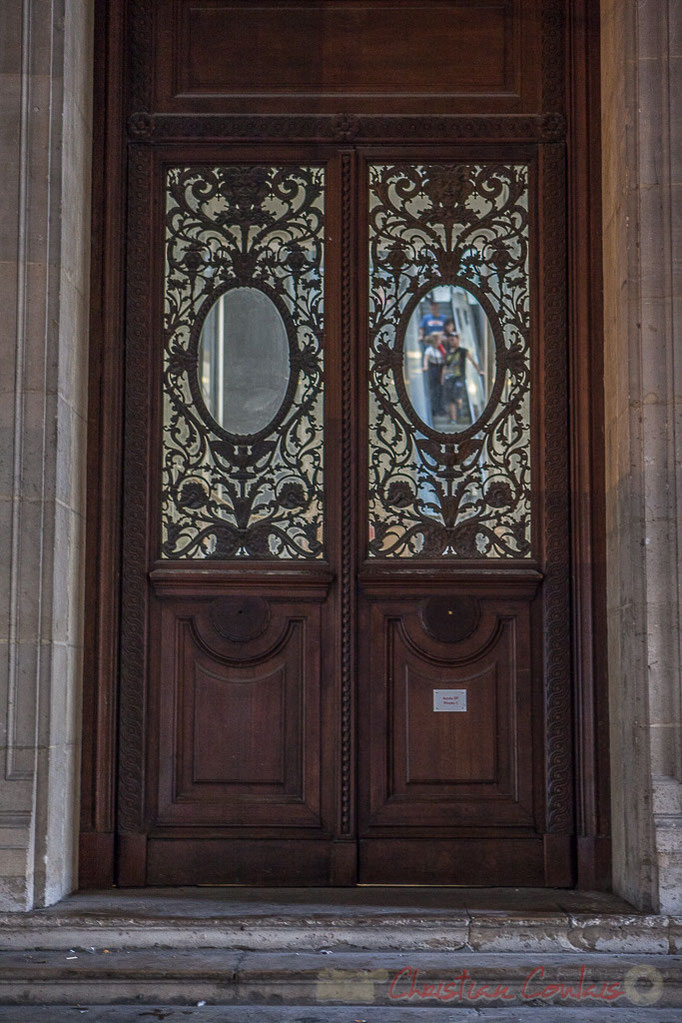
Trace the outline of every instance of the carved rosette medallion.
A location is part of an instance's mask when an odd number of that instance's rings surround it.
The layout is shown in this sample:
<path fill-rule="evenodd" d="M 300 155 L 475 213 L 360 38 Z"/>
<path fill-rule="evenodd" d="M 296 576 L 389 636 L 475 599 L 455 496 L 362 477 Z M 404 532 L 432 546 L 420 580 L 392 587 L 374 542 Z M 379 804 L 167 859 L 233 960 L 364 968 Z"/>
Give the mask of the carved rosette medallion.
<path fill-rule="evenodd" d="M 470 637 L 477 629 L 481 616 L 481 604 L 476 598 L 467 596 L 457 597 L 448 597 L 434 596 L 423 601 L 420 611 L 420 615 L 423 627 L 432 638 L 445 643 L 459 643 Z"/>
<path fill-rule="evenodd" d="M 270 621 L 270 609 L 267 601 L 259 597 L 236 596 L 218 598 L 210 605 L 209 616 L 212 626 L 222 638 L 234 643 L 245 643 L 260 637 L 266 630 Z"/>

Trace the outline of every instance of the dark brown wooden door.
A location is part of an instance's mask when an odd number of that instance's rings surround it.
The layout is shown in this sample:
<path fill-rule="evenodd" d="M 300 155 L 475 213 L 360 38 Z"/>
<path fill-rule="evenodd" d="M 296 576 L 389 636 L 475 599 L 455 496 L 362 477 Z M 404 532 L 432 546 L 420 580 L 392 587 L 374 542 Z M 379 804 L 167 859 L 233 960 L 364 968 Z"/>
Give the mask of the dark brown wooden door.
<path fill-rule="evenodd" d="M 88 504 L 88 543 L 80 877 L 82 885 L 186 883 L 316 884 L 397 883 L 608 885 L 608 749 L 604 644 L 604 539 L 601 416 L 598 8 L 578 0 L 96 0 L 97 32 Z M 455 320 L 448 332 L 425 328 L 434 313 Z"/>
<path fill-rule="evenodd" d="M 590 644 L 601 609 L 598 580 L 599 451 L 590 434 L 599 367 L 590 347 L 597 321 L 597 205 L 580 133 L 593 116 L 576 103 L 584 25 L 566 0 L 202 0 L 100 0 L 103 126 L 98 127 L 93 385 L 103 408 L 89 437 L 97 501 L 91 500 L 90 594 L 97 607 L 87 652 L 82 874 L 98 885 L 115 875 L 118 884 L 398 884 L 571 885 L 578 857 L 592 887 L 605 835 L 604 702 L 591 675 L 600 655 Z M 566 85 L 574 89 L 567 148 Z"/>
<path fill-rule="evenodd" d="M 370 146 L 345 142 L 309 145 L 193 143 L 131 146 L 130 167 L 118 878 L 120 884 L 570 884 L 571 867 L 568 575 L 565 568 L 568 525 L 563 277 L 561 146 L 499 140 L 477 145 L 424 140 L 408 147 L 379 138 Z"/>

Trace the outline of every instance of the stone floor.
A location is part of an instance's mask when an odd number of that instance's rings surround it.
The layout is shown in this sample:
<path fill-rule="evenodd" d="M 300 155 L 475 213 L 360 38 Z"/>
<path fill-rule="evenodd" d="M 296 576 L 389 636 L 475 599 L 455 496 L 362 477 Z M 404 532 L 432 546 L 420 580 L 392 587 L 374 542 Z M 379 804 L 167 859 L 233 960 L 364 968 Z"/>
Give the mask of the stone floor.
<path fill-rule="evenodd" d="M 0 1023 L 60 1023 L 81 1018 L 92 1023 L 181 1023 L 400 1023 L 480 1020 L 492 1023 L 603 1023 L 682 1023 L 682 920 L 637 912 L 624 901 L 608 894 L 539 889 L 401 888 L 306 889 L 225 888 L 131 889 L 76 893 L 50 909 L 0 917 Z M 507 998 L 461 998 L 459 1005 L 444 1006 L 441 996 L 420 995 L 392 1004 L 391 981 L 407 967 L 418 971 L 421 983 L 438 986 L 465 972 L 480 985 L 509 985 Z M 561 984 L 574 988 L 583 969 L 587 984 L 620 984 L 617 1004 L 562 993 Z M 523 1000 L 523 980 L 539 968 L 551 994 Z"/>
<path fill-rule="evenodd" d="M 544 889 L 512 889 L 368 887 L 327 889 L 259 889 L 224 887 L 220 888 L 126 889 L 77 893 L 46 910 L 0 917 L 0 949 L 81 947 L 174 948 L 211 948 L 258 951 L 317 951 L 327 948 L 403 951 L 586 952 L 660 954 L 682 951 L 682 920 L 639 913 L 621 899 L 608 894 Z"/>
<path fill-rule="evenodd" d="M 162 917 L 183 916 L 196 918 L 201 917 L 287 914 L 292 917 L 320 913 L 344 913 L 353 915 L 396 914 L 415 909 L 424 914 L 440 914 L 444 911 L 463 910 L 472 913 L 479 911 L 565 913 L 635 913 L 630 904 L 612 893 L 542 888 L 488 888 L 454 887 L 361 886 L 346 888 L 257 888 L 225 886 L 221 887 L 199 887 L 120 889 L 78 892 L 40 913 L 47 917 L 88 914 L 101 918 L 139 913 L 148 916 Z"/>
<path fill-rule="evenodd" d="M 682 1009 L 638 1008 L 523 1008 L 515 1010 L 499 1009 L 421 1009 L 350 1006 L 325 1008 L 293 1006 L 285 1007 L 236 1007 L 212 1006 L 190 1007 L 166 1006 L 57 1006 L 0 1008 L 0 1023 L 74 1023 L 79 1020 L 89 1023 L 210 1023 L 421 1023 L 509 1023 L 681 1023 Z"/>

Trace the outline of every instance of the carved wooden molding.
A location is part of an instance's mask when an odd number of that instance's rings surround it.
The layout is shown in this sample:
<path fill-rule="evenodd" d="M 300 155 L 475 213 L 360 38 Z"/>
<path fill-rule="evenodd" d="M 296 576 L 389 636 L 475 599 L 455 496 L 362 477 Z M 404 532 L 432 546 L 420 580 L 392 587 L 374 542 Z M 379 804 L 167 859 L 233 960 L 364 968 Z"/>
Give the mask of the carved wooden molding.
<path fill-rule="evenodd" d="M 129 138 L 138 141 L 200 140 L 223 141 L 294 141 L 356 143 L 376 141 L 401 143 L 420 141 L 429 142 L 484 141 L 553 142 L 562 141 L 566 134 L 566 119 L 562 113 L 552 112 L 539 115 L 428 116 L 373 116 L 349 114 L 282 116 L 153 114 L 143 109 L 130 114 L 127 124 Z"/>
<path fill-rule="evenodd" d="M 544 153 L 544 187 L 542 197 L 545 243 L 542 267 L 543 321 L 546 389 L 543 431 L 545 448 L 553 453 L 546 470 L 544 507 L 546 556 L 544 644 L 545 652 L 546 806 L 548 832 L 570 833 L 573 827 L 573 800 L 571 664 L 570 657 L 570 555 L 565 542 L 571 531 L 568 510 L 562 493 L 569 471 L 569 457 L 566 424 L 568 420 L 568 356 L 566 342 L 565 184 L 563 147 L 551 146 Z"/>
<path fill-rule="evenodd" d="M 561 75 L 557 73 L 557 68 L 562 66 L 565 58 L 564 47 L 565 34 L 564 17 L 565 0 L 543 0 L 542 63 L 542 101 L 544 109 L 555 110 L 563 110 L 565 103 L 564 83 Z M 565 132 L 565 118 L 563 131 Z"/>
<path fill-rule="evenodd" d="M 351 806 L 352 802 L 353 698 L 353 626 L 354 622 L 353 591 L 353 538 L 351 526 L 352 504 L 352 429 L 350 423 L 352 404 L 352 294 L 353 280 L 351 272 L 352 256 L 351 226 L 352 220 L 352 154 L 344 153 L 341 158 L 342 245 L 341 339 L 344 362 L 342 390 L 342 406 L 343 426 L 341 455 L 342 461 L 341 616 L 341 833 L 346 836 L 352 832 Z"/>
<path fill-rule="evenodd" d="M 148 457 L 145 426 L 138 417 L 130 415 L 126 420 L 124 447 L 125 453 L 124 486 L 126 494 L 123 511 L 122 581 L 126 597 L 121 606 L 121 630 L 127 641 L 122 645 L 119 708 L 119 821 L 122 829 L 132 833 L 143 828 L 143 812 L 145 728 L 145 699 L 147 671 L 147 649 L 148 593 L 146 575 L 147 551 L 145 531 L 138 524 L 146 520 L 147 504 Z M 129 270 L 127 304 L 128 333 L 127 348 L 126 401 L 132 409 L 144 409 L 148 404 L 147 336 L 149 312 L 148 289 L 144 269 L 149 257 L 147 234 L 142 225 L 146 224 L 151 175 L 151 150 L 140 146 L 129 163 L 130 213 L 128 235 Z"/>
<path fill-rule="evenodd" d="M 154 569 L 148 574 L 154 593 L 163 596 L 190 596 L 209 595 L 217 597 L 223 595 L 244 594 L 268 596 L 285 596 L 289 599 L 325 600 L 334 577 L 330 570 L 303 571 L 299 569 L 267 571 L 258 573 L 248 572 L 242 564 L 235 565 L 221 563 L 217 569 L 214 565 L 206 569 L 196 567 L 196 563 L 189 563 L 185 566 L 174 562 L 172 567 Z"/>

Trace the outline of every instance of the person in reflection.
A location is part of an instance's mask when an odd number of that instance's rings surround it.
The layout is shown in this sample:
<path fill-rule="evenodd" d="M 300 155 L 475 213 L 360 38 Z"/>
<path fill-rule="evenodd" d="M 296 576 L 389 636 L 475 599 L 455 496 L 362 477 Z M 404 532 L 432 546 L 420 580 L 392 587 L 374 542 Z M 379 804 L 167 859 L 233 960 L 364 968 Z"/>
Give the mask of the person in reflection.
<path fill-rule="evenodd" d="M 450 343 L 456 333 L 455 322 L 452 318 L 445 319 L 442 338 L 442 344 L 444 348 L 444 351 L 448 349 Z"/>
<path fill-rule="evenodd" d="M 444 317 L 440 313 L 440 307 L 438 302 L 430 301 L 430 313 L 422 316 L 419 329 L 419 339 L 424 352 L 431 334 L 440 333 L 443 331 L 445 323 Z"/>
<path fill-rule="evenodd" d="M 445 414 L 442 398 L 442 374 L 446 352 L 441 342 L 443 336 L 441 332 L 429 334 L 426 339 L 427 345 L 424 352 L 423 365 L 423 371 L 427 376 L 432 423 L 436 416 Z"/>
<path fill-rule="evenodd" d="M 467 398 L 466 389 L 466 359 L 470 361 L 481 376 L 483 372 L 469 350 L 461 345 L 461 340 L 458 333 L 454 333 L 445 338 L 445 353 L 441 373 L 441 379 L 443 398 L 448 407 L 450 422 L 462 424 L 464 403 Z"/>

